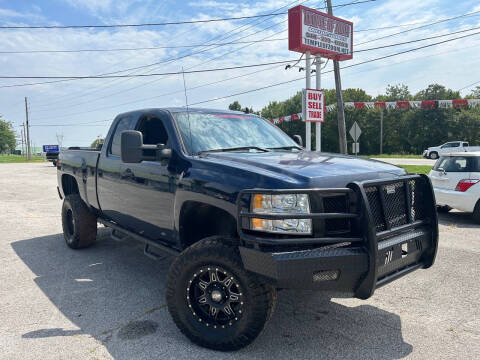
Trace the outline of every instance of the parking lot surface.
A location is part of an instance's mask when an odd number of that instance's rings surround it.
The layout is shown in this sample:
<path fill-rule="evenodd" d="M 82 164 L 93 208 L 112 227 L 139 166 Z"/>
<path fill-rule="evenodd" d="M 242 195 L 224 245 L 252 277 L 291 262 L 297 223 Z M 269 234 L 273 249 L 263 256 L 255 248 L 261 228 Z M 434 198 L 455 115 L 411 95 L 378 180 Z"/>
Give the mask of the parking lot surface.
<path fill-rule="evenodd" d="M 50 163 L 0 164 L 0 349 L 2 359 L 126 359 L 299 359 L 478 359 L 480 352 L 480 225 L 475 224 L 467 213 L 455 212 L 440 215 L 440 245 L 436 263 L 432 268 L 415 272 L 376 291 L 373 297 L 367 300 L 331 297 L 327 294 L 303 291 L 280 291 L 275 312 L 264 333 L 250 346 L 233 354 L 215 352 L 193 345 L 177 330 L 168 313 L 165 303 L 165 283 L 171 257 L 158 261 L 145 257 L 140 243 L 133 241 L 117 242 L 111 239 L 109 229 L 100 228 L 97 243 L 91 248 L 79 251 L 68 249 L 62 237 L 60 213 L 61 205 L 56 188 L 56 170 Z"/>

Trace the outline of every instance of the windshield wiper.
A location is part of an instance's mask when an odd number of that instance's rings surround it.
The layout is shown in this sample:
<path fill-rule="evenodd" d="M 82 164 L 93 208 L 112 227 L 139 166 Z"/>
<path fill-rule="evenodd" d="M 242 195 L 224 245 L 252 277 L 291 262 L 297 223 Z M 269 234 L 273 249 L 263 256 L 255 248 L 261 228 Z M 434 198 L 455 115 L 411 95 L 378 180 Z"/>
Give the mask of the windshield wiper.
<path fill-rule="evenodd" d="M 303 150 L 303 148 L 299 146 L 284 146 L 282 147 L 270 147 L 267 149 L 274 150 L 289 150 L 294 149 Z"/>
<path fill-rule="evenodd" d="M 254 149 L 263 152 L 269 152 L 270 150 L 263 148 L 255 146 L 246 146 L 242 147 L 224 148 L 218 149 L 214 149 L 201 151 L 196 154 L 199 155 L 212 152 L 227 152 L 234 151 L 249 150 Z"/>

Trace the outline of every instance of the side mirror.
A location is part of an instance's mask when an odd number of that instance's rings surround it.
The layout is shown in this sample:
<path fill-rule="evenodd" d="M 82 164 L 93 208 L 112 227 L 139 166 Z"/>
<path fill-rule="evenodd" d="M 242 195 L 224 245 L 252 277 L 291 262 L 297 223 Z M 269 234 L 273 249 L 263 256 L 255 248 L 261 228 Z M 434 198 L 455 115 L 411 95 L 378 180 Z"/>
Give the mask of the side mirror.
<path fill-rule="evenodd" d="M 293 135 L 293 140 L 301 147 L 303 147 L 303 141 L 301 136 L 299 135 Z"/>
<path fill-rule="evenodd" d="M 141 132 L 132 130 L 126 130 L 121 132 L 121 158 L 122 162 L 129 163 L 140 163 L 143 159 L 143 136 Z"/>

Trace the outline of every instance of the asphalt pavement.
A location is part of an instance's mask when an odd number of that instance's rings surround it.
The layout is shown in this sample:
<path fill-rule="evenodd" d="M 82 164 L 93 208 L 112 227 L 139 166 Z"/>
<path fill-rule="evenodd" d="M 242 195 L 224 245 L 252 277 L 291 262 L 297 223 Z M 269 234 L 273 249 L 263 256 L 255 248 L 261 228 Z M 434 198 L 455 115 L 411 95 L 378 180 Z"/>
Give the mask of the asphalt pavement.
<path fill-rule="evenodd" d="M 100 228 L 97 242 L 93 247 L 77 252 L 66 247 L 62 236 L 60 213 L 61 205 L 56 188 L 56 170 L 50 163 L 0 164 L 0 358 L 5 359 L 217 359 L 424 359 L 478 359 L 480 352 L 480 225 L 475 224 L 467 213 L 455 212 L 440 215 L 440 247 L 435 265 L 427 270 L 419 270 L 377 290 L 372 298 L 365 300 L 332 297 L 327 294 L 304 291 L 279 291 L 276 310 L 264 333 L 249 347 L 234 353 L 220 353 L 201 348 L 191 343 L 179 332 L 169 316 L 165 303 L 165 280 L 172 257 L 156 261 L 144 256 L 141 244 L 134 241 L 119 242 L 112 240 L 108 229 Z"/>

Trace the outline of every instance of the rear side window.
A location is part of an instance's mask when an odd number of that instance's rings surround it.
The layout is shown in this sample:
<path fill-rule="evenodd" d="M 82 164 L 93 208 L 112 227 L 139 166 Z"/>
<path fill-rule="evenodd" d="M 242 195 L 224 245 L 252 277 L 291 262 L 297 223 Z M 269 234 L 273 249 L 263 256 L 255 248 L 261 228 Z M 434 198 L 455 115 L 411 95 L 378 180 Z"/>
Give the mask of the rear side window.
<path fill-rule="evenodd" d="M 448 156 L 446 157 L 441 157 L 435 165 L 434 170 L 438 171 L 453 172 L 476 172 L 480 171 L 479 160 L 480 158 L 469 156 Z"/>
<path fill-rule="evenodd" d="M 130 116 L 122 118 L 118 121 L 118 122 L 114 132 L 111 144 L 109 151 L 109 154 L 119 156 L 121 155 L 121 135 L 122 131 L 127 130 L 132 130 L 134 127 L 134 119 Z"/>

